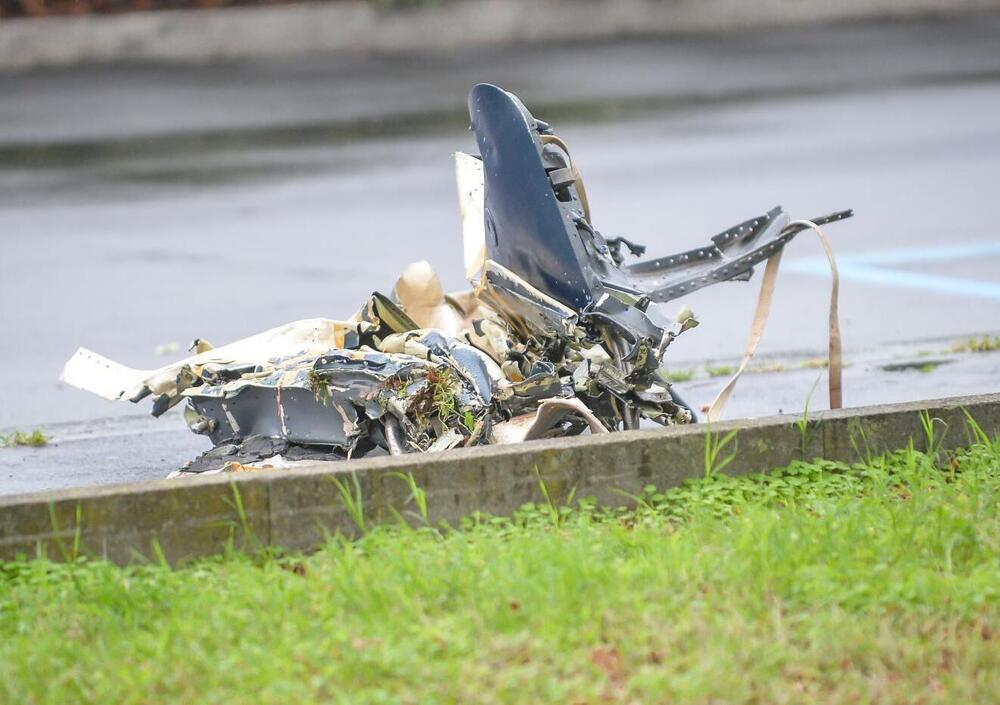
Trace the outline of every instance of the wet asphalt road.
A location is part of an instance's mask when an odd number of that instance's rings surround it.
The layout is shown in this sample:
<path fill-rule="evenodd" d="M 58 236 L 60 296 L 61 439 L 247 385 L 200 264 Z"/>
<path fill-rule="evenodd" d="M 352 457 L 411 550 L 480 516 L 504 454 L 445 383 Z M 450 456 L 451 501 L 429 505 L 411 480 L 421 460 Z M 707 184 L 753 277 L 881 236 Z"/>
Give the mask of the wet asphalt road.
<path fill-rule="evenodd" d="M 220 344 L 299 317 L 348 317 L 373 288 L 388 289 L 405 263 L 426 257 L 438 268 L 449 289 L 462 287 L 458 218 L 450 153 L 474 148 L 463 118 L 464 94 L 475 81 L 493 81 L 519 93 L 538 116 L 556 123 L 582 168 L 599 229 L 645 243 L 654 256 L 695 247 L 719 230 L 781 202 L 797 218 L 853 206 L 858 216 L 828 229 L 842 264 L 842 325 L 850 363 L 844 400 L 849 404 L 1000 390 L 997 356 L 983 356 L 909 376 L 879 370 L 883 361 L 947 347 L 946 339 L 1000 329 L 1000 236 L 992 214 L 1000 176 L 1000 16 L 987 15 L 968 20 L 539 48 L 429 57 L 324 57 L 192 67 L 139 66 L 0 74 L 0 428 L 48 427 L 61 442 L 43 450 L 0 450 L 0 493 L 160 476 L 206 447 L 174 418 L 151 423 L 137 417 L 147 409 L 103 401 L 57 383 L 60 366 L 80 344 L 136 367 L 160 366 L 156 346 L 201 337 Z M 825 347 L 827 279 L 817 265 L 820 248 L 805 234 L 789 247 L 762 353 L 812 355 Z M 688 300 L 703 324 L 680 339 L 667 355 L 680 368 L 739 357 L 756 295 L 756 285 L 734 283 L 699 292 Z M 770 414 L 806 399 L 816 375 L 800 372 L 756 377 L 737 391 L 731 416 Z M 710 400 L 720 380 L 697 380 L 681 386 L 696 405 Z"/>

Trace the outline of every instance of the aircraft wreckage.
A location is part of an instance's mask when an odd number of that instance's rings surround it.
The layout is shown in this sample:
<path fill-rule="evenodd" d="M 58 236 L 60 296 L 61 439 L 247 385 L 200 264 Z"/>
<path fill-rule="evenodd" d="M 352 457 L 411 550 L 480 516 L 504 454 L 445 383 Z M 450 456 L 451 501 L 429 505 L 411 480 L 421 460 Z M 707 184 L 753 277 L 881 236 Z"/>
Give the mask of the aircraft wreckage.
<path fill-rule="evenodd" d="M 210 439 L 215 447 L 184 469 L 189 473 L 258 465 L 280 467 L 298 460 L 343 459 L 374 453 L 399 454 L 638 428 L 643 418 L 662 425 L 694 423 L 697 415 L 669 384 L 661 360 L 676 337 L 698 324 L 690 312 L 668 318 L 659 305 L 718 282 L 749 279 L 756 264 L 772 260 L 799 231 L 850 217 L 851 210 L 793 223 L 780 207 L 744 221 L 694 249 L 668 256 L 626 263 L 627 256 L 640 257 L 645 248 L 621 237 L 605 237 L 594 227 L 582 179 L 566 145 L 546 123 L 533 117 L 516 96 L 491 84 L 476 85 L 467 102 L 480 155 L 455 154 L 469 291 L 447 295 L 427 262 L 408 266 L 389 295 L 376 292 L 347 320 L 314 319 L 294 322 L 218 348 L 196 340 L 193 356 L 151 372 L 127 368 L 82 348 L 65 365 L 63 381 L 110 399 L 137 402 L 151 396 L 154 417 L 183 401 L 189 429 Z"/>

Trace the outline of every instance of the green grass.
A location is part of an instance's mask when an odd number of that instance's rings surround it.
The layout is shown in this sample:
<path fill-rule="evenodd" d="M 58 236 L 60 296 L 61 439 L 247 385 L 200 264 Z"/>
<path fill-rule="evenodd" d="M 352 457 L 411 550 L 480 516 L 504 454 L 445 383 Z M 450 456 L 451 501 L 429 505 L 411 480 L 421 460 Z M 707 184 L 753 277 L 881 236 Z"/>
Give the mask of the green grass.
<path fill-rule="evenodd" d="M 459 529 L 372 528 L 358 541 L 335 538 L 313 556 L 233 555 L 174 570 L 161 564 L 123 569 L 93 560 L 63 566 L 39 560 L 0 564 L 0 701 L 7 703 L 772 703 L 989 703 L 1000 693 L 1000 444 L 979 434 L 979 442 L 956 454 L 921 454 L 912 448 L 856 466 L 824 461 L 798 463 L 769 475 L 735 479 L 716 473 L 729 450 L 723 437 L 706 450 L 706 478 L 662 493 L 647 487 L 633 509 L 600 509 L 586 499 L 567 509 L 550 502 L 526 506 L 512 519 L 471 517 Z M 354 488 L 344 485 L 344 497 L 359 505 Z"/>
<path fill-rule="evenodd" d="M 715 366 L 711 365 L 706 365 L 706 372 L 710 377 L 729 376 L 735 372 L 736 368 L 735 366 L 727 365 L 719 365 Z"/>
<path fill-rule="evenodd" d="M 994 336 L 985 335 L 978 337 L 972 337 L 964 341 L 955 344 L 952 348 L 952 352 L 991 352 L 1000 350 L 1000 336 Z"/>
<path fill-rule="evenodd" d="M 42 447 L 48 444 L 51 439 L 41 431 L 37 429 L 29 433 L 20 431 L 16 431 L 8 435 L 4 435 L 0 434 L 0 448 L 12 448 L 20 446 Z"/>
<path fill-rule="evenodd" d="M 664 374 L 666 380 L 670 383 L 677 383 L 689 381 L 694 378 L 694 371 L 689 369 L 676 369 L 668 371 Z"/>

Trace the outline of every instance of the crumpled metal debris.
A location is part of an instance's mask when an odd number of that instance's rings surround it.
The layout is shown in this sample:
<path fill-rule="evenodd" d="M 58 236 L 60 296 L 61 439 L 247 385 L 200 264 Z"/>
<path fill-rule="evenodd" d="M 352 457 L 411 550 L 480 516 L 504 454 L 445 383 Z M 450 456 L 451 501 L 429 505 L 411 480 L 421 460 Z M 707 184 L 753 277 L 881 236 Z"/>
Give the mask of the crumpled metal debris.
<path fill-rule="evenodd" d="M 82 348 L 66 363 L 62 380 L 110 399 L 151 400 L 155 417 L 183 401 L 190 430 L 207 436 L 215 447 L 184 470 L 188 472 L 287 467 L 304 460 L 353 458 L 375 453 L 435 452 L 458 447 L 638 428 L 642 418 L 664 425 L 692 423 L 697 416 L 670 385 L 661 363 L 674 338 L 698 325 L 688 310 L 671 319 L 657 305 L 717 282 L 750 278 L 754 266 L 780 251 L 803 227 L 777 207 L 715 236 L 703 246 L 673 255 L 626 264 L 626 254 L 641 256 L 645 248 L 622 238 L 606 238 L 594 227 L 583 181 L 566 145 L 545 122 L 535 119 L 515 96 L 495 86 L 480 83 L 469 94 L 469 113 L 481 155 L 455 154 L 466 271 L 473 290 L 448 295 L 428 262 L 418 262 L 404 271 L 389 294 L 375 292 L 349 320 L 310 319 L 291 323 L 219 348 L 196 339 L 192 356 L 156 370 L 132 370 Z M 813 220 L 820 225 L 851 216 L 849 210 Z"/>

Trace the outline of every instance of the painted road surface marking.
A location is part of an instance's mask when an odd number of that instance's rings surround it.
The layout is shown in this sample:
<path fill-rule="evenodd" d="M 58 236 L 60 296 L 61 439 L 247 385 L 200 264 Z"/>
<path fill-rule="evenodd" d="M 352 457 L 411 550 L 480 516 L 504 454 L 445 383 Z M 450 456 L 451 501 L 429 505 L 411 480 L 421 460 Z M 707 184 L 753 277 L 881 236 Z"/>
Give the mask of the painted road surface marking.
<path fill-rule="evenodd" d="M 1000 257 L 1000 242 L 994 241 L 960 243 L 937 247 L 923 247 L 874 251 L 865 253 L 851 253 L 836 257 L 841 280 L 862 282 L 899 288 L 913 289 L 987 299 L 1000 300 L 1000 283 L 974 279 L 916 272 L 897 268 L 890 265 L 921 263 L 933 263 L 995 257 Z M 782 264 L 787 271 L 825 277 L 829 276 L 829 266 L 825 257 L 790 258 Z"/>

